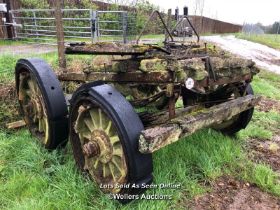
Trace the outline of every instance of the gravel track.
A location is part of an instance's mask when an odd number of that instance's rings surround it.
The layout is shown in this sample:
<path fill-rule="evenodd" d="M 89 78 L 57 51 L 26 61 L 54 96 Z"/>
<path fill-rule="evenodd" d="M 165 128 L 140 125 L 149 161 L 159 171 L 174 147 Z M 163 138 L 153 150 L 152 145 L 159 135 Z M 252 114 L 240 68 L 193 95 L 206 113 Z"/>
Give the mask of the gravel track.
<path fill-rule="evenodd" d="M 218 36 L 206 36 L 201 38 L 205 41 L 206 41 L 215 43 L 223 49 L 228 51 L 232 53 L 243 57 L 248 59 L 252 59 L 258 66 L 270 71 L 280 74 L 280 51 L 274 49 L 261 44 L 256 43 L 249 41 L 236 38 L 232 35 L 228 36 L 222 36 L 216 35 Z"/>

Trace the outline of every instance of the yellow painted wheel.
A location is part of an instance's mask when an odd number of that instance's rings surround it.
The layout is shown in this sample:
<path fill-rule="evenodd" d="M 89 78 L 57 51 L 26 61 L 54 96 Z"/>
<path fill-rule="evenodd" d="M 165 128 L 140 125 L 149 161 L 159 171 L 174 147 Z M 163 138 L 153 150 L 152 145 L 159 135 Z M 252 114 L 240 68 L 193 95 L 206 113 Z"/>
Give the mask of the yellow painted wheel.
<path fill-rule="evenodd" d="M 133 195 L 141 193 L 146 189 L 131 186 L 151 183 L 152 179 L 152 158 L 151 154 L 141 154 L 138 149 L 140 132 L 144 129 L 142 122 L 131 104 L 126 100 L 124 96 L 113 87 L 96 81 L 95 83 L 82 85 L 74 94 L 71 100 L 70 113 L 69 117 L 70 125 L 70 139 L 75 160 L 79 168 L 90 176 L 104 193 L 117 194 L 126 195 L 124 194 Z M 118 200 L 121 202 L 129 202 L 125 200 Z"/>
<path fill-rule="evenodd" d="M 39 87 L 36 81 L 29 72 L 24 72 L 19 75 L 19 86 L 18 99 L 20 103 L 24 113 L 24 119 L 29 126 L 33 134 L 37 136 L 42 142 L 45 145 L 49 143 L 49 127 L 48 118 L 43 97 Z"/>
<path fill-rule="evenodd" d="M 87 170 L 94 180 L 99 184 L 115 186 L 120 185 L 125 183 L 128 171 L 125 156 L 117 129 L 114 123 L 106 113 L 99 107 L 92 106 L 91 104 L 82 104 L 78 109 L 78 115 L 77 119 L 75 123 L 75 130 L 79 137 L 83 152 L 85 162 L 84 166 L 84 170 Z M 105 192 L 112 192 L 116 193 L 121 189 L 114 187 L 112 188 L 104 189 Z"/>
<path fill-rule="evenodd" d="M 43 146 L 47 149 L 54 149 L 58 146 L 62 146 L 66 145 L 68 134 L 68 112 L 66 103 L 63 92 L 61 88 L 58 80 L 49 65 L 40 59 L 22 59 L 17 62 L 16 69 L 16 88 L 21 112 L 26 123 L 32 135 L 38 138 Z"/>

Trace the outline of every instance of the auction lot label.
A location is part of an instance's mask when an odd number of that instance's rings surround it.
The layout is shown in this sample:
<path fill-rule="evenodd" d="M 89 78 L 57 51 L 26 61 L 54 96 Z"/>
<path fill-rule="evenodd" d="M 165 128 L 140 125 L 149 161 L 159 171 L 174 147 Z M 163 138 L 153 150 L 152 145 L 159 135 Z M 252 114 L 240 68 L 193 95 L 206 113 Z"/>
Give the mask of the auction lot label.
<path fill-rule="evenodd" d="M 138 195 L 124 194 L 109 194 L 109 198 L 111 199 L 124 200 L 170 200 L 172 199 L 172 195 L 162 194 L 142 194 Z"/>
<path fill-rule="evenodd" d="M 177 183 L 162 183 L 158 184 L 117 184 L 113 185 L 109 184 L 106 185 L 100 184 L 99 188 L 104 189 L 113 189 L 111 188 L 120 189 L 127 189 L 129 188 L 134 189 L 132 188 L 139 189 L 179 189 L 181 188 L 181 184 Z M 123 200 L 121 199 L 130 200 L 170 200 L 172 199 L 172 195 L 156 193 L 151 193 L 153 194 L 141 194 L 137 195 L 127 194 L 110 194 L 108 195 L 110 199 L 114 199 Z"/>

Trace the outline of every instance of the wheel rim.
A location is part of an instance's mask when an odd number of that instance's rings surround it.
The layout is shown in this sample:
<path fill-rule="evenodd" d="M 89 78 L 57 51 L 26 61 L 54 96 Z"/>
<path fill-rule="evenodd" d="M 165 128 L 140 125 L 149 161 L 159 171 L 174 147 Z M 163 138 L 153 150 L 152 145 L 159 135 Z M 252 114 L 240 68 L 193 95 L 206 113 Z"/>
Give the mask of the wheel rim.
<path fill-rule="evenodd" d="M 29 72 L 22 72 L 19 76 L 19 83 L 18 98 L 24 114 L 24 118 L 29 128 L 34 135 L 41 140 L 41 142 L 45 145 L 49 142 L 49 126 L 47 114 L 44 102 L 41 91 L 36 81 L 33 77 Z"/>
<path fill-rule="evenodd" d="M 91 176 L 98 184 L 109 185 L 109 188 L 101 188 L 105 192 L 118 193 L 121 189 L 115 186 L 126 183 L 127 175 L 128 171 L 125 156 L 117 129 L 114 123 L 100 107 L 89 104 L 84 104 L 78 107 L 78 114 L 74 129 L 78 135 L 83 153 L 84 161 L 84 170 L 87 170 Z"/>

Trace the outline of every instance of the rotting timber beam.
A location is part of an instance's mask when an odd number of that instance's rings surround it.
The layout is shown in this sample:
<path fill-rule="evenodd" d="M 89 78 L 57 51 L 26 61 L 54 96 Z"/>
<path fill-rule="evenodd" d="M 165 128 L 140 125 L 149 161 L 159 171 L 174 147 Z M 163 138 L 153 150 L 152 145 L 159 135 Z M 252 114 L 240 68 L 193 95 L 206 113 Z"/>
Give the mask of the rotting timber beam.
<path fill-rule="evenodd" d="M 117 82 L 128 82 L 147 83 L 172 83 L 173 81 L 172 75 L 168 72 L 149 72 L 145 73 L 141 72 L 113 73 L 109 72 L 105 73 L 106 72 L 95 72 L 91 73 L 67 73 L 59 74 L 58 76 L 59 80 L 64 81 L 78 81 L 82 82 L 91 81 L 96 81 Z"/>
<path fill-rule="evenodd" d="M 174 118 L 167 123 L 162 125 L 147 129 L 141 132 L 139 140 L 139 151 L 144 154 L 153 152 L 167 145 L 177 141 L 181 138 L 185 137 L 191 134 L 200 129 L 214 125 L 230 119 L 234 116 L 240 113 L 253 107 L 260 101 L 261 97 L 259 96 L 248 95 L 248 96 L 241 97 L 212 107 L 211 108 L 202 110 L 195 113 L 183 114 L 179 117 Z"/>
<path fill-rule="evenodd" d="M 156 126 L 161 125 L 166 123 L 170 120 L 169 113 L 168 111 L 163 111 L 159 112 L 156 112 L 152 113 L 148 112 L 141 112 L 138 114 L 145 128 L 153 127 Z M 195 106 L 191 106 L 184 108 L 180 108 L 176 109 L 176 113 L 175 117 L 181 116 L 183 114 L 187 114 L 189 113 L 198 111 L 202 109 L 202 107 L 198 105 L 193 105 Z"/>
<path fill-rule="evenodd" d="M 126 72 L 96 72 L 84 73 L 80 72 L 80 73 L 73 72 L 69 71 L 62 73 L 58 75 L 59 80 L 64 81 L 75 81 L 80 82 L 95 81 L 100 80 L 98 81 L 115 82 L 125 82 L 146 83 L 174 83 L 174 79 L 171 72 L 167 71 L 157 72 L 144 72 L 140 71 Z M 199 81 L 195 81 L 195 87 L 205 87 L 217 85 L 227 84 L 234 83 L 242 81 L 251 81 L 252 77 L 251 73 L 246 75 L 241 76 L 234 78 L 220 78 L 215 81 L 211 79 L 207 78 L 203 80 Z"/>
<path fill-rule="evenodd" d="M 253 76 L 251 75 L 253 74 L 248 74 L 244 75 L 240 75 L 232 78 L 233 77 L 229 77 L 219 78 L 215 80 L 208 78 L 205 79 L 200 81 L 195 81 L 195 86 L 198 87 L 205 87 L 217 85 L 220 85 L 234 83 L 242 81 L 251 81 Z"/>
<path fill-rule="evenodd" d="M 70 46 L 66 47 L 65 52 L 65 53 L 70 55 L 73 54 L 77 54 L 96 55 L 144 55 L 148 52 L 156 49 L 167 53 L 169 53 L 162 48 L 154 45 L 139 45 L 123 44 L 119 43 L 101 42 L 97 42 L 99 43 L 89 44 L 83 44 L 85 43 L 77 44 L 70 44 Z"/>

